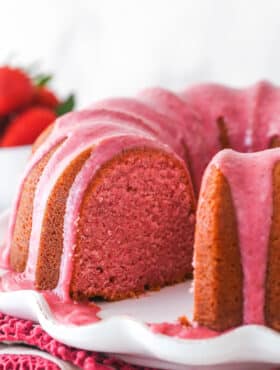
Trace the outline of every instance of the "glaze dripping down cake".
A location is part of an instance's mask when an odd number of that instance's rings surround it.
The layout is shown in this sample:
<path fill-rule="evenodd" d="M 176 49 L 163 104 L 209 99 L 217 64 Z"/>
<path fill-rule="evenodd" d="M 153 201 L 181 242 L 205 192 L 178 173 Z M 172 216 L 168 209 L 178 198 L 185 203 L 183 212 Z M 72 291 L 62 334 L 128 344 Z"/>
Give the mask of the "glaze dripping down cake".
<path fill-rule="evenodd" d="M 8 259 L 13 270 L 24 274 L 25 278 L 34 281 L 35 288 L 42 290 L 54 289 L 65 298 L 69 295 L 76 300 L 98 296 L 112 300 L 138 295 L 146 289 L 157 289 L 165 285 L 183 281 L 191 272 L 195 203 L 191 180 L 185 163 L 170 147 L 158 140 L 156 135 L 144 128 L 146 124 L 139 119 L 107 111 L 92 110 L 87 112 L 75 113 L 58 120 L 52 130 L 33 155 L 26 172 L 12 218 L 8 243 L 9 248 Z"/>
<path fill-rule="evenodd" d="M 279 277 L 279 255 L 280 248 L 279 235 L 279 222 L 280 152 L 278 148 L 254 153 L 243 154 L 229 150 L 220 151 L 211 161 L 204 175 L 199 201 L 196 226 L 194 263 L 195 267 L 195 319 L 202 325 L 218 330 L 225 330 L 231 327 L 243 324 L 266 324 L 280 330 L 279 301 L 280 293 L 278 281 Z"/>
<path fill-rule="evenodd" d="M 149 289 L 155 289 L 184 280 L 192 275 L 192 260 L 194 243 L 195 320 L 198 324 L 222 331 L 244 323 L 266 324 L 279 330 L 280 294 L 278 290 L 278 217 L 278 188 L 279 176 L 280 90 L 267 82 L 262 82 L 246 89 L 235 89 L 213 84 L 197 85 L 177 94 L 161 88 L 146 89 L 133 98 L 114 98 L 95 103 L 86 110 L 68 114 L 56 121 L 35 143 L 33 153 L 24 175 L 13 210 L 5 253 L 6 265 L 40 290 L 53 290 L 64 299 L 84 300 L 99 297 L 112 300 L 135 296 Z M 198 200 L 197 221 L 195 218 Z"/>

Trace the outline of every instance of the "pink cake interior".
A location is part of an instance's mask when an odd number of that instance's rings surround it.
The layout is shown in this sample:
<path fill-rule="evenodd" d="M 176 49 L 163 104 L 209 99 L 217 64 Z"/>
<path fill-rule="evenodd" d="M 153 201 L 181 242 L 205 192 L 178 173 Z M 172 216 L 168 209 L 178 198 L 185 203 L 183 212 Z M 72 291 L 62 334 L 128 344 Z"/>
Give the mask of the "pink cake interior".
<path fill-rule="evenodd" d="M 82 205 L 80 218 L 78 248 L 83 253 L 77 254 L 78 272 L 74 273 L 75 289 L 88 292 L 100 290 L 100 295 L 112 297 L 116 288 L 118 292 L 140 292 L 149 288 L 157 288 L 166 282 L 183 280 L 186 275 L 186 266 L 190 266 L 192 255 L 192 249 L 185 246 L 191 246 L 193 242 L 194 213 L 193 202 L 189 187 L 188 179 L 182 179 L 182 171 L 175 162 L 159 153 L 152 153 L 148 155 L 130 155 L 120 161 L 115 161 L 110 167 L 110 171 L 104 170 L 106 178 L 92 182 L 91 188 L 95 190 L 86 194 Z"/>

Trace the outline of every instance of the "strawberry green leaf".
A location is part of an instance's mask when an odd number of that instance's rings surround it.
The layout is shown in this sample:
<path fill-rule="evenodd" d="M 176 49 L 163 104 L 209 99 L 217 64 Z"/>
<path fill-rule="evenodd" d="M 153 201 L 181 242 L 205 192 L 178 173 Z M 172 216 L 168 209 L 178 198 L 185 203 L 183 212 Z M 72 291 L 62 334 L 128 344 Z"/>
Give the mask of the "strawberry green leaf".
<path fill-rule="evenodd" d="M 59 117 L 60 116 L 73 110 L 73 109 L 75 105 L 75 97 L 72 93 L 67 99 L 60 104 L 58 106 L 56 109 L 56 113 Z"/>
<path fill-rule="evenodd" d="M 41 87 L 46 86 L 52 78 L 52 75 L 48 75 L 40 74 L 36 76 L 35 75 L 34 79 L 33 79 L 36 86 Z"/>

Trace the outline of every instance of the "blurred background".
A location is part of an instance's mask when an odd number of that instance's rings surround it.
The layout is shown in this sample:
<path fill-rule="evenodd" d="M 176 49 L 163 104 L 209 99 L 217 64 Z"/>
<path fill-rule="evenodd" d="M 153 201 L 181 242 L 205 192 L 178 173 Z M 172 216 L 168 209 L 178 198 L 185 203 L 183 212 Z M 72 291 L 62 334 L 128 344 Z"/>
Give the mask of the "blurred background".
<path fill-rule="evenodd" d="M 210 80 L 238 86 L 252 83 L 261 78 L 266 78 L 280 84 L 280 1 L 276 0 L 259 1 L 229 0 L 99 0 L 23 0 L 0 0 L 0 61 L 13 60 L 18 64 L 28 65 L 34 62 L 40 62 L 44 70 L 52 72 L 55 76 L 53 83 L 61 94 L 76 91 L 79 107 L 83 107 L 92 101 L 109 95 L 128 94 L 147 85 L 161 85 L 176 89 L 184 88 L 186 84 L 204 80 Z"/>
<path fill-rule="evenodd" d="M 26 0 L 0 0 L 0 64 L 11 63 L 17 66 L 29 66 L 35 63 L 42 70 L 55 75 L 50 86 L 62 97 L 73 91 L 76 95 L 78 108 L 84 107 L 95 100 L 112 95 L 127 95 L 149 85 L 159 85 L 177 90 L 182 89 L 187 85 L 201 81 L 213 81 L 238 86 L 251 84 L 260 79 L 268 79 L 280 84 L 280 1 L 276 0 L 259 1 L 225 0 L 99 0 L 50 0 L 46 1 Z M 0 209 L 9 205 L 14 189 L 17 177 L 28 154 L 28 149 L 17 152 L 11 150 L 0 155 L 0 169 L 5 168 L 6 178 L 0 186 Z"/>

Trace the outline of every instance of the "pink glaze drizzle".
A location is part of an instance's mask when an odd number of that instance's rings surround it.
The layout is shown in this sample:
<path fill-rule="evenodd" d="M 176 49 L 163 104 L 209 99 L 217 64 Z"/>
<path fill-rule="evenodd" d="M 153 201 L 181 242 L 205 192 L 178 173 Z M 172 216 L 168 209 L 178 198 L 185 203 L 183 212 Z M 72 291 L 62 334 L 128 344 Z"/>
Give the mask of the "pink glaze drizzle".
<path fill-rule="evenodd" d="M 266 273 L 267 252 L 272 213 L 272 173 L 274 166 L 280 159 L 280 152 L 278 148 L 261 152 L 247 154 L 239 153 L 229 150 L 224 150 L 217 154 L 209 165 L 209 169 L 213 165 L 220 169 L 227 179 L 230 186 L 237 217 L 240 250 L 242 259 L 243 273 L 243 318 L 244 324 L 264 324 L 265 283 Z"/>
<path fill-rule="evenodd" d="M 88 303 L 79 303 L 72 301 L 62 302 L 60 297 L 58 297 L 55 293 L 51 292 L 43 292 L 42 294 L 46 300 L 53 315 L 58 322 L 67 325 L 71 324 L 74 325 L 83 325 L 95 323 L 101 320 L 97 315 L 100 309 L 96 304 L 90 302 Z"/>
<path fill-rule="evenodd" d="M 254 142 L 254 151 L 259 150 L 264 150 L 270 147 L 271 138 L 275 136 L 280 136 L 280 108 L 279 106 L 280 92 L 279 88 L 276 87 L 270 83 L 265 81 L 261 81 L 255 85 L 247 90 L 249 95 L 251 93 L 254 104 L 253 115 L 252 119 L 254 123 L 253 122 Z"/>
<path fill-rule="evenodd" d="M 91 106 L 94 109 L 108 109 L 119 113 L 123 113 L 128 114 L 133 118 L 141 119 L 145 123 L 146 127 L 150 132 L 151 128 L 157 135 L 160 140 L 165 143 L 169 145 L 177 154 L 183 158 L 185 154 L 184 145 L 184 140 L 183 133 L 178 128 L 175 122 L 173 122 L 164 115 L 161 114 L 151 108 L 147 105 L 143 103 L 139 100 L 128 98 L 114 98 L 101 101 L 96 103 Z"/>
<path fill-rule="evenodd" d="M 92 127 L 85 127 L 79 130 L 79 132 L 69 136 L 68 138 L 54 154 L 46 166 L 42 174 L 35 193 L 33 211 L 33 220 L 27 264 L 25 271 L 27 278 L 34 279 L 36 272 L 36 263 L 38 255 L 40 242 L 41 230 L 44 217 L 44 212 L 46 208 L 49 196 L 59 177 L 72 160 L 80 153 L 88 148 L 93 147 L 110 135 L 110 138 L 120 134 L 120 132 L 126 133 L 136 132 L 140 135 L 142 131 L 134 129 L 124 128 L 120 129 L 118 125 L 110 124 L 112 125 L 99 123 L 95 125 L 93 131 Z"/>
<path fill-rule="evenodd" d="M 187 102 L 192 109 L 198 113 L 202 122 L 205 131 L 204 138 L 208 156 L 208 162 L 222 147 L 219 138 L 219 132 L 217 122 L 218 118 L 223 118 L 228 134 L 231 148 L 243 152 L 251 151 L 251 147 L 246 145 L 249 141 L 245 142 L 245 138 L 246 130 L 251 129 L 252 122 L 248 120 L 250 105 L 248 102 L 248 95 L 246 90 L 236 89 L 227 87 L 217 84 L 204 84 L 197 85 L 187 89 L 180 95 L 183 100 Z"/>
<path fill-rule="evenodd" d="M 51 134 L 48 138 L 38 149 L 35 155 L 32 156 L 29 161 L 22 176 L 18 189 L 15 200 L 13 204 L 6 240 L 5 247 L 2 253 L 1 260 L 1 266 L 5 268 L 10 268 L 9 261 L 10 251 L 12 243 L 12 239 L 16 220 L 16 217 L 20 201 L 22 191 L 25 181 L 29 174 L 36 165 L 48 152 L 62 141 L 67 136 L 67 132 L 69 132 L 69 127 L 75 123 L 77 125 L 81 119 L 88 118 L 90 115 L 90 111 L 86 111 L 80 112 L 75 112 L 67 114 L 62 117 L 57 119 L 53 130 Z"/>
<path fill-rule="evenodd" d="M 157 334 L 163 334 L 172 337 L 177 337 L 183 339 L 208 339 L 216 337 L 224 333 L 218 332 L 212 330 L 205 327 L 201 327 L 185 326 L 179 323 L 169 323 L 166 322 L 162 323 L 150 324 L 150 327 L 153 332 Z"/>
<path fill-rule="evenodd" d="M 0 291 L 6 292 L 20 290 L 33 290 L 35 289 L 34 285 L 34 281 L 26 279 L 26 277 L 24 273 L 17 273 L 13 271 L 7 271 L 0 279 Z"/>
<path fill-rule="evenodd" d="M 180 96 L 199 116 L 206 134 L 203 136 L 208 155 L 208 163 L 212 157 L 221 147 L 218 139 L 217 120 L 220 116 L 223 118 L 228 132 L 230 143 L 230 147 L 235 150 L 243 152 L 253 152 L 268 149 L 270 144 L 271 138 L 275 135 L 279 136 L 280 132 L 280 110 L 279 105 L 280 93 L 280 89 L 265 81 L 261 81 L 245 89 L 239 89 L 231 88 L 217 84 L 204 84 L 191 87 L 182 92 Z"/>
<path fill-rule="evenodd" d="M 183 101 L 180 97 L 165 89 L 157 87 L 158 88 L 149 88 L 140 92 L 137 97 L 146 104 L 170 120 L 175 127 L 182 132 L 187 149 L 188 162 L 191 166 L 191 170 L 197 191 L 200 187 L 203 173 L 209 161 L 204 142 L 208 133 L 205 129 L 198 113 L 190 107 L 188 103 Z"/>
<path fill-rule="evenodd" d="M 69 325 L 82 325 L 94 323 L 100 320 L 100 319 L 97 315 L 100 309 L 97 305 L 90 302 L 84 303 L 78 303 L 71 300 L 65 302 L 53 292 L 45 291 L 40 293 L 45 299 L 49 306 L 51 312 L 54 317 L 59 323 Z M 6 292 L 20 290 L 34 290 L 34 281 L 27 279 L 24 273 L 20 274 L 13 272 L 8 272 L 2 276 L 0 280 L 0 291 Z"/>
<path fill-rule="evenodd" d="M 48 152 L 59 143 L 59 138 L 57 138 L 56 141 L 51 141 L 42 146 L 38 149 L 38 153 L 36 157 L 35 156 L 31 158 L 24 172 L 19 185 L 14 203 L 13 202 L 12 209 L 6 239 L 5 246 L 2 252 L 0 263 L 1 263 L 1 267 L 5 268 L 9 268 L 10 266 L 9 260 L 10 252 L 15 225 L 16 221 L 17 213 L 20 201 L 21 195 L 25 181 L 29 174 L 36 165 L 43 157 Z"/>

